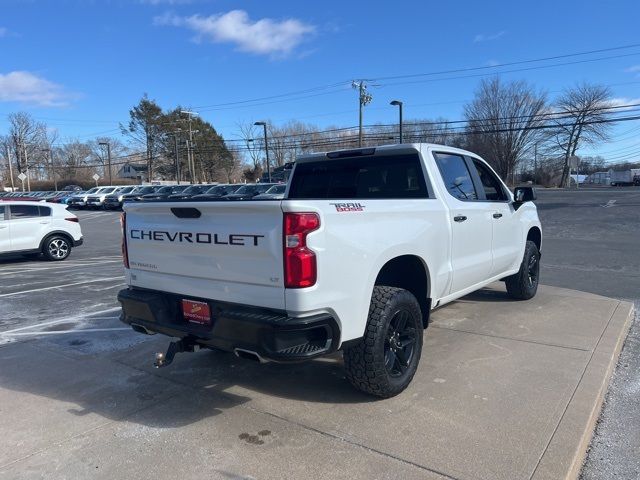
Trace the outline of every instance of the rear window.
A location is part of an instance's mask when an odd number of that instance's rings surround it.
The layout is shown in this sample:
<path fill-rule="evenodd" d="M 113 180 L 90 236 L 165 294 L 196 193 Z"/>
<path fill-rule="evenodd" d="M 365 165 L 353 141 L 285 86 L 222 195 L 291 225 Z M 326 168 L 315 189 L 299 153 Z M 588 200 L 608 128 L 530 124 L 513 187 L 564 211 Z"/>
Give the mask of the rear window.
<path fill-rule="evenodd" d="M 288 198 L 293 199 L 382 199 L 429 198 L 428 191 L 418 155 L 413 154 L 370 157 L 357 157 L 297 164 L 293 177 Z"/>

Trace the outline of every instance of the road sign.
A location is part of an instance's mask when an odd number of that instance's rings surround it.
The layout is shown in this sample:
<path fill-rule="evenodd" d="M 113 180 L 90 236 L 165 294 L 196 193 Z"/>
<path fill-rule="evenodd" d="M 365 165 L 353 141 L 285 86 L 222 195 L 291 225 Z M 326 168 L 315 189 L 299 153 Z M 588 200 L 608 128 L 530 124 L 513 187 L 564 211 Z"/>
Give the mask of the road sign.
<path fill-rule="evenodd" d="M 18 176 L 18 178 L 22 181 L 23 181 L 28 177 L 23 173 L 21 172 Z"/>
<path fill-rule="evenodd" d="M 580 161 L 579 157 L 575 156 L 571 156 L 569 159 L 569 167 L 573 169 L 577 169 Z"/>
<path fill-rule="evenodd" d="M 91 177 L 96 181 L 101 177 L 97 174 L 95 174 Z"/>

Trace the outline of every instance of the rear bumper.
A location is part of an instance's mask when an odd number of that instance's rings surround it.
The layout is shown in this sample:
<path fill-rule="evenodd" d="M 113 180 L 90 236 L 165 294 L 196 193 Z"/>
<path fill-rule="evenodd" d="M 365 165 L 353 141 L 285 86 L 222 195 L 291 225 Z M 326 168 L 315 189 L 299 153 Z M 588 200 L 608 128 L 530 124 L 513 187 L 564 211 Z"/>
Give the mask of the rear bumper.
<path fill-rule="evenodd" d="M 319 314 L 302 318 L 293 318 L 288 316 L 285 311 L 260 308 L 215 301 L 208 301 L 213 318 L 211 325 L 202 325 L 191 323 L 184 319 L 181 310 L 181 300 L 185 297 L 163 292 L 129 288 L 121 290 L 118 294 L 118 300 L 122 306 L 121 321 L 132 326 L 137 330 L 146 330 L 180 338 L 187 338 L 199 344 L 233 352 L 237 350 L 255 352 L 263 359 L 278 362 L 294 362 L 314 358 L 337 350 L 340 338 L 338 323 L 330 314 Z"/>
<path fill-rule="evenodd" d="M 73 247 L 77 247 L 82 245 L 84 241 L 82 236 L 78 240 L 74 240 L 73 245 Z"/>

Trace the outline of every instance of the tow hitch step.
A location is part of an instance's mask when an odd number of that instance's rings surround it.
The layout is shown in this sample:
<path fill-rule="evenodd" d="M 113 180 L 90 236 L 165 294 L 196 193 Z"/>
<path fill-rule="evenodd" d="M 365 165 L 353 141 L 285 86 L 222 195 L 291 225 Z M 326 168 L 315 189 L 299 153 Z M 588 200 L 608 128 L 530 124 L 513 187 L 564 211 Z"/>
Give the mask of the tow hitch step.
<path fill-rule="evenodd" d="M 155 354 L 154 368 L 161 368 L 170 365 L 173 361 L 176 354 L 183 352 L 194 352 L 199 350 L 200 346 L 191 341 L 182 339 L 170 343 L 166 352 L 167 353 L 159 352 Z"/>

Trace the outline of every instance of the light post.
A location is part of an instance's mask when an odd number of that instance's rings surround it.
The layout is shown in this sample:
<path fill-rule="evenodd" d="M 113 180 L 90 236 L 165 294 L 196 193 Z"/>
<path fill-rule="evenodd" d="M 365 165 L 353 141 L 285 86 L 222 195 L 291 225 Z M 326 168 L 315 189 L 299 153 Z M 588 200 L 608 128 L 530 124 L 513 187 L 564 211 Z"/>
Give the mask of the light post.
<path fill-rule="evenodd" d="M 51 149 L 47 148 L 42 150 L 43 153 L 49 153 L 50 167 L 50 173 L 54 183 L 54 188 L 56 192 L 58 191 L 57 184 L 57 180 L 55 174 L 54 164 L 53 159 L 53 153 Z"/>
<path fill-rule="evenodd" d="M 402 144 L 403 142 L 403 102 L 398 100 L 394 100 L 390 102 L 390 105 L 399 107 L 399 143 Z"/>
<path fill-rule="evenodd" d="M 100 147 L 101 146 L 105 146 L 107 147 L 107 151 L 108 171 L 109 184 L 111 187 L 112 183 L 111 160 L 110 142 L 99 142 Z"/>
<path fill-rule="evenodd" d="M 265 147 L 266 161 L 268 178 L 268 182 L 271 183 L 271 174 L 269 158 L 269 153 L 267 135 L 267 126 L 266 122 L 262 121 L 259 121 L 254 123 L 255 126 L 263 126 L 264 132 L 264 139 Z"/>

